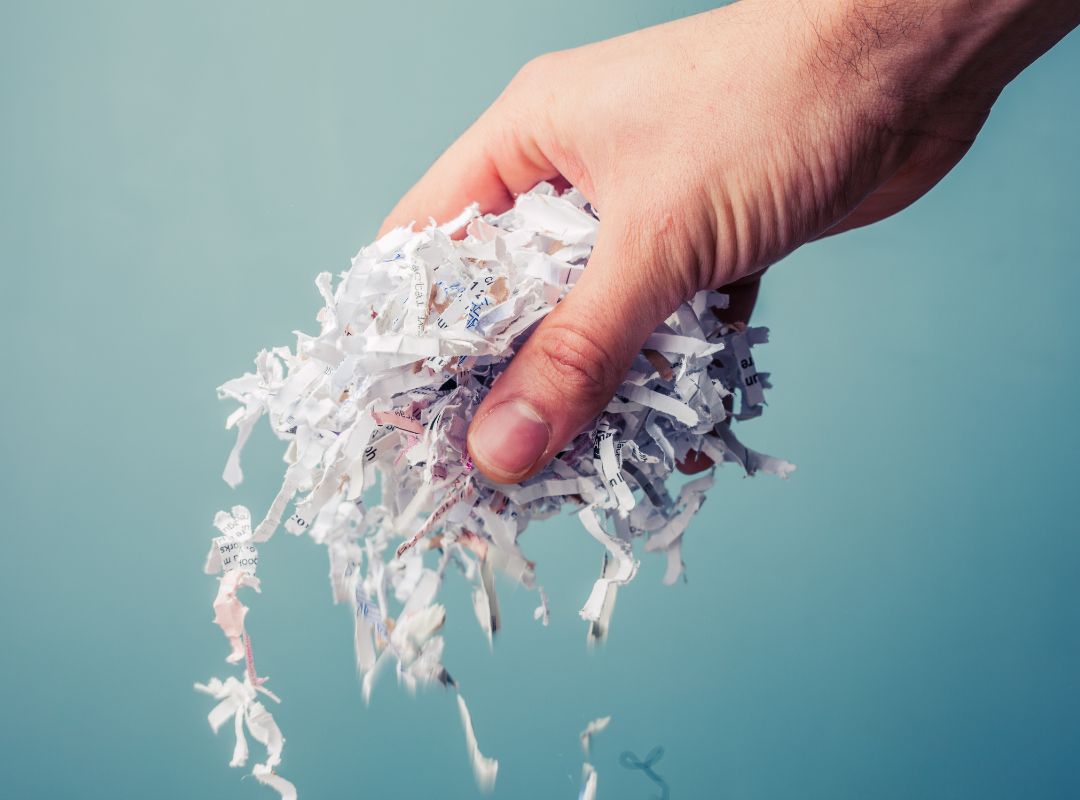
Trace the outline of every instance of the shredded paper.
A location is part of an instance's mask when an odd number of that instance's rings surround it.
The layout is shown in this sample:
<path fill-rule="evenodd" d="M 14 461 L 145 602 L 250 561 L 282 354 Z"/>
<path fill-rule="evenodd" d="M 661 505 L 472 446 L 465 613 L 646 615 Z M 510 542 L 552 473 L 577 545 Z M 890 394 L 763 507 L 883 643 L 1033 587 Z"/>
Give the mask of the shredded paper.
<path fill-rule="evenodd" d="M 264 414 L 274 434 L 286 443 L 284 480 L 268 512 L 256 526 L 243 505 L 218 513 L 205 571 L 219 575 L 213 615 L 229 642 L 228 662 L 242 667 L 241 674 L 195 686 L 218 701 L 208 718 L 215 732 L 232 718 L 236 739 L 232 766 L 247 763 L 247 733 L 267 751 L 252 773 L 286 799 L 297 797 L 293 785 L 278 774 L 284 738 L 259 696 L 278 702 L 256 671 L 240 590 L 259 590 L 259 549 L 281 526 L 327 547 L 332 600 L 352 607 L 356 661 L 366 700 L 380 675 L 392 669 L 409 690 L 432 683 L 459 689 L 443 663 L 445 609 L 436 598 L 448 572 L 470 582 L 478 625 L 492 638 L 501 626 L 495 574 L 537 591 L 536 620 L 549 623 L 547 597 L 520 542 L 528 522 L 552 516 L 568 505 L 575 510 L 585 532 L 598 542 L 599 574 L 581 609 L 590 643 L 603 638 L 610 625 L 618 588 L 633 580 L 639 566 L 633 542 L 666 558 L 665 584 L 675 583 L 683 575 L 682 538 L 713 482 L 713 471 L 680 483 L 675 467 L 693 451 L 743 469 L 786 477 L 794 465 L 749 449 L 736 438 L 732 424 L 762 413 L 768 375 L 757 371 L 751 349 L 767 340 L 767 329 L 721 321 L 728 297 L 718 292 L 702 292 L 676 310 L 647 340 L 609 405 L 536 476 L 519 485 L 496 485 L 473 468 L 466 446 L 466 427 L 485 394 L 535 327 L 575 284 L 597 238 L 599 216 L 576 190 L 559 193 L 542 183 L 502 215 L 480 215 L 475 205 L 447 225 L 396 229 L 361 250 L 338 280 L 323 272 L 314 282 L 326 305 L 318 312 L 319 334 L 297 333 L 296 349 L 280 347 L 258 353 L 254 371 L 224 384 L 218 394 L 239 404 L 225 424 L 238 435 L 222 476 L 233 487 L 242 482 L 241 449 Z M 461 692 L 457 697 L 468 755 L 479 787 L 489 789 L 496 780 L 498 762 L 482 752 Z M 607 723 L 601 719 L 582 735 L 584 746 Z M 595 774 L 586 762 L 587 795 L 595 793 Z"/>

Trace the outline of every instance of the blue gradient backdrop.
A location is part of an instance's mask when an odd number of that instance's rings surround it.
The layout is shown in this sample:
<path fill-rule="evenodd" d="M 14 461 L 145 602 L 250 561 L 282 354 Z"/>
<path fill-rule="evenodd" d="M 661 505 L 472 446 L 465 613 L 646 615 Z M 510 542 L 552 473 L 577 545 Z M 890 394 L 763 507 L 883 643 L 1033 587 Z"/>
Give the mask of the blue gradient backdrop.
<path fill-rule="evenodd" d="M 1006 91 L 971 155 L 921 203 L 882 225 L 807 247 L 770 273 L 757 318 L 775 333 L 759 362 L 775 376 L 768 414 L 745 431 L 749 440 L 800 465 L 788 483 L 726 474 L 686 537 L 689 583 L 666 589 L 654 558 L 621 598 L 608 646 L 588 653 L 576 611 L 598 568 L 597 546 L 568 518 L 539 524 L 525 539 L 552 597 L 553 625 L 545 630 L 532 621 L 533 594 L 503 589 L 505 632 L 490 653 L 459 582 L 451 581 L 448 664 L 470 698 L 481 746 L 502 762 L 495 798 L 576 798 L 581 760 L 577 734 L 588 718 L 611 713 L 615 720 L 595 745 L 601 798 L 650 798 L 653 785 L 616 764 L 619 751 L 667 748 L 657 769 L 681 798 L 1080 798 L 1080 541 L 1075 520 L 1080 266 L 1076 188 L 1080 183 L 1080 39 L 1074 34 Z M 225 644 L 209 619 L 214 580 L 200 573 L 213 511 L 237 501 L 264 510 L 281 473 L 279 445 L 263 430 L 247 453 L 247 483 L 233 493 L 218 478 L 231 440 L 214 387 L 247 368 L 256 350 L 314 326 L 316 272 L 343 268 L 389 207 L 530 57 L 704 9 L 693 3 L 547 1 L 543 3 L 4 3 L 0 15 L 0 251 L 4 260 L 0 297 L 0 482 L 6 531 L 0 556 L 0 795 L 13 798 L 268 798 L 272 794 L 227 766 L 232 734 L 212 735 L 191 682 L 224 673 Z M 411 698 L 387 681 L 365 709 L 352 665 L 349 611 L 331 606 L 322 550 L 286 534 L 266 546 L 250 622 L 261 668 L 285 701 L 276 714 L 288 738 L 283 769 L 306 798 L 474 798 L 453 697 L 435 690 Z"/>

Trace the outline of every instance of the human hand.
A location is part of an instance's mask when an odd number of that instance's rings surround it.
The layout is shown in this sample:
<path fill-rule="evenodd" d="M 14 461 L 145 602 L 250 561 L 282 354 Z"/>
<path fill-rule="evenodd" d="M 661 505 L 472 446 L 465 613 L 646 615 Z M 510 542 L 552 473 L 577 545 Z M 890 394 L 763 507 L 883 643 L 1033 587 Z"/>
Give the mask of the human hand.
<path fill-rule="evenodd" d="M 530 62 L 475 124 L 440 158 L 388 216 L 382 230 L 412 221 L 447 220 L 474 200 L 487 212 L 509 209 L 515 195 L 543 180 L 569 183 L 582 191 L 602 217 L 598 242 L 578 284 L 531 336 L 481 404 L 469 431 L 470 454 L 480 470 L 497 482 L 518 482 L 537 472 L 608 403 L 646 337 L 680 304 L 702 289 L 734 286 L 745 315 L 757 294 L 753 276 L 809 240 L 883 219 L 912 203 L 945 175 L 967 151 L 1005 84 L 1080 20 L 1069 0 L 913 0 L 904 3 L 864 0 L 745 0 L 725 8 Z"/>

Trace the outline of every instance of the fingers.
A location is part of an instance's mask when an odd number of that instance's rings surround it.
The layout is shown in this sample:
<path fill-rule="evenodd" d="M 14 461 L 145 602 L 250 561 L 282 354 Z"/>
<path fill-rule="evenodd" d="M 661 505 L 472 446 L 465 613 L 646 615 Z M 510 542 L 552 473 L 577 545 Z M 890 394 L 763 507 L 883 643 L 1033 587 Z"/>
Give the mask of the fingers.
<path fill-rule="evenodd" d="M 676 462 L 676 466 L 680 472 L 689 475 L 697 474 L 711 467 L 714 463 L 711 458 L 698 451 L 691 450 L 683 461 Z"/>
<path fill-rule="evenodd" d="M 727 308 L 716 312 L 720 319 L 727 323 L 748 323 L 756 303 L 759 292 L 762 272 L 743 279 L 720 290 L 729 295 L 729 303 Z M 713 465 L 712 459 L 700 452 L 691 450 L 684 460 L 675 464 L 680 471 L 688 475 L 700 473 Z"/>
<path fill-rule="evenodd" d="M 634 263 L 618 237 L 601 227 L 600 239 L 579 282 L 539 326 L 495 383 L 473 419 L 468 438 L 470 457 L 486 476 L 500 483 L 520 482 L 542 468 L 608 404 L 648 335 L 667 315 L 677 301 L 669 301 L 662 281 L 649 279 L 657 272 L 645 263 Z"/>
<path fill-rule="evenodd" d="M 728 308 L 717 310 L 717 315 L 722 321 L 729 324 L 738 323 L 748 324 L 755 306 L 760 288 L 760 281 L 764 270 L 723 287 L 719 290 L 729 296 Z"/>
<path fill-rule="evenodd" d="M 481 213 L 500 212 L 511 207 L 515 195 L 528 190 L 541 181 L 556 178 L 559 173 L 543 154 L 538 143 L 543 116 L 527 111 L 532 100 L 519 91 L 512 98 L 499 100 L 490 108 L 438 159 L 416 185 L 400 200 L 381 226 L 380 236 L 393 227 L 415 223 L 423 227 L 430 217 L 441 223 L 454 217 L 473 201 L 479 203 Z"/>

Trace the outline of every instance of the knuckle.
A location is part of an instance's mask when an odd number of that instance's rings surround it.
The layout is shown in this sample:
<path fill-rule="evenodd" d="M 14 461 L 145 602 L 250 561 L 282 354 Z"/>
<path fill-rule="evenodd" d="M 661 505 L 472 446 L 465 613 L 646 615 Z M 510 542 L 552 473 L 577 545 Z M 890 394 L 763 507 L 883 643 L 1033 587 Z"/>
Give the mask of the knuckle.
<path fill-rule="evenodd" d="M 563 394 L 571 396 L 591 406 L 603 405 L 610 397 L 619 381 L 618 368 L 610 354 L 597 342 L 596 338 L 577 326 L 561 323 L 543 331 L 537 338 L 537 345 L 542 358 L 542 368 L 545 379 Z"/>
<path fill-rule="evenodd" d="M 551 122 L 557 99 L 556 92 L 561 80 L 557 75 L 557 64 L 561 62 L 561 53 L 549 53 L 535 58 L 523 65 L 484 115 L 484 127 L 492 136 L 494 145 L 514 153 L 523 141 L 550 140 Z"/>
<path fill-rule="evenodd" d="M 563 63 L 565 56 L 563 52 L 552 52 L 534 58 L 524 64 L 514 76 L 496 101 L 496 105 L 505 111 L 516 110 L 520 113 L 525 113 L 532 117 L 556 101 L 558 88 L 565 83 Z"/>
<path fill-rule="evenodd" d="M 546 82 L 559 60 L 559 54 L 555 52 L 549 52 L 531 59 L 520 68 L 512 81 L 512 85 L 528 87 Z"/>

